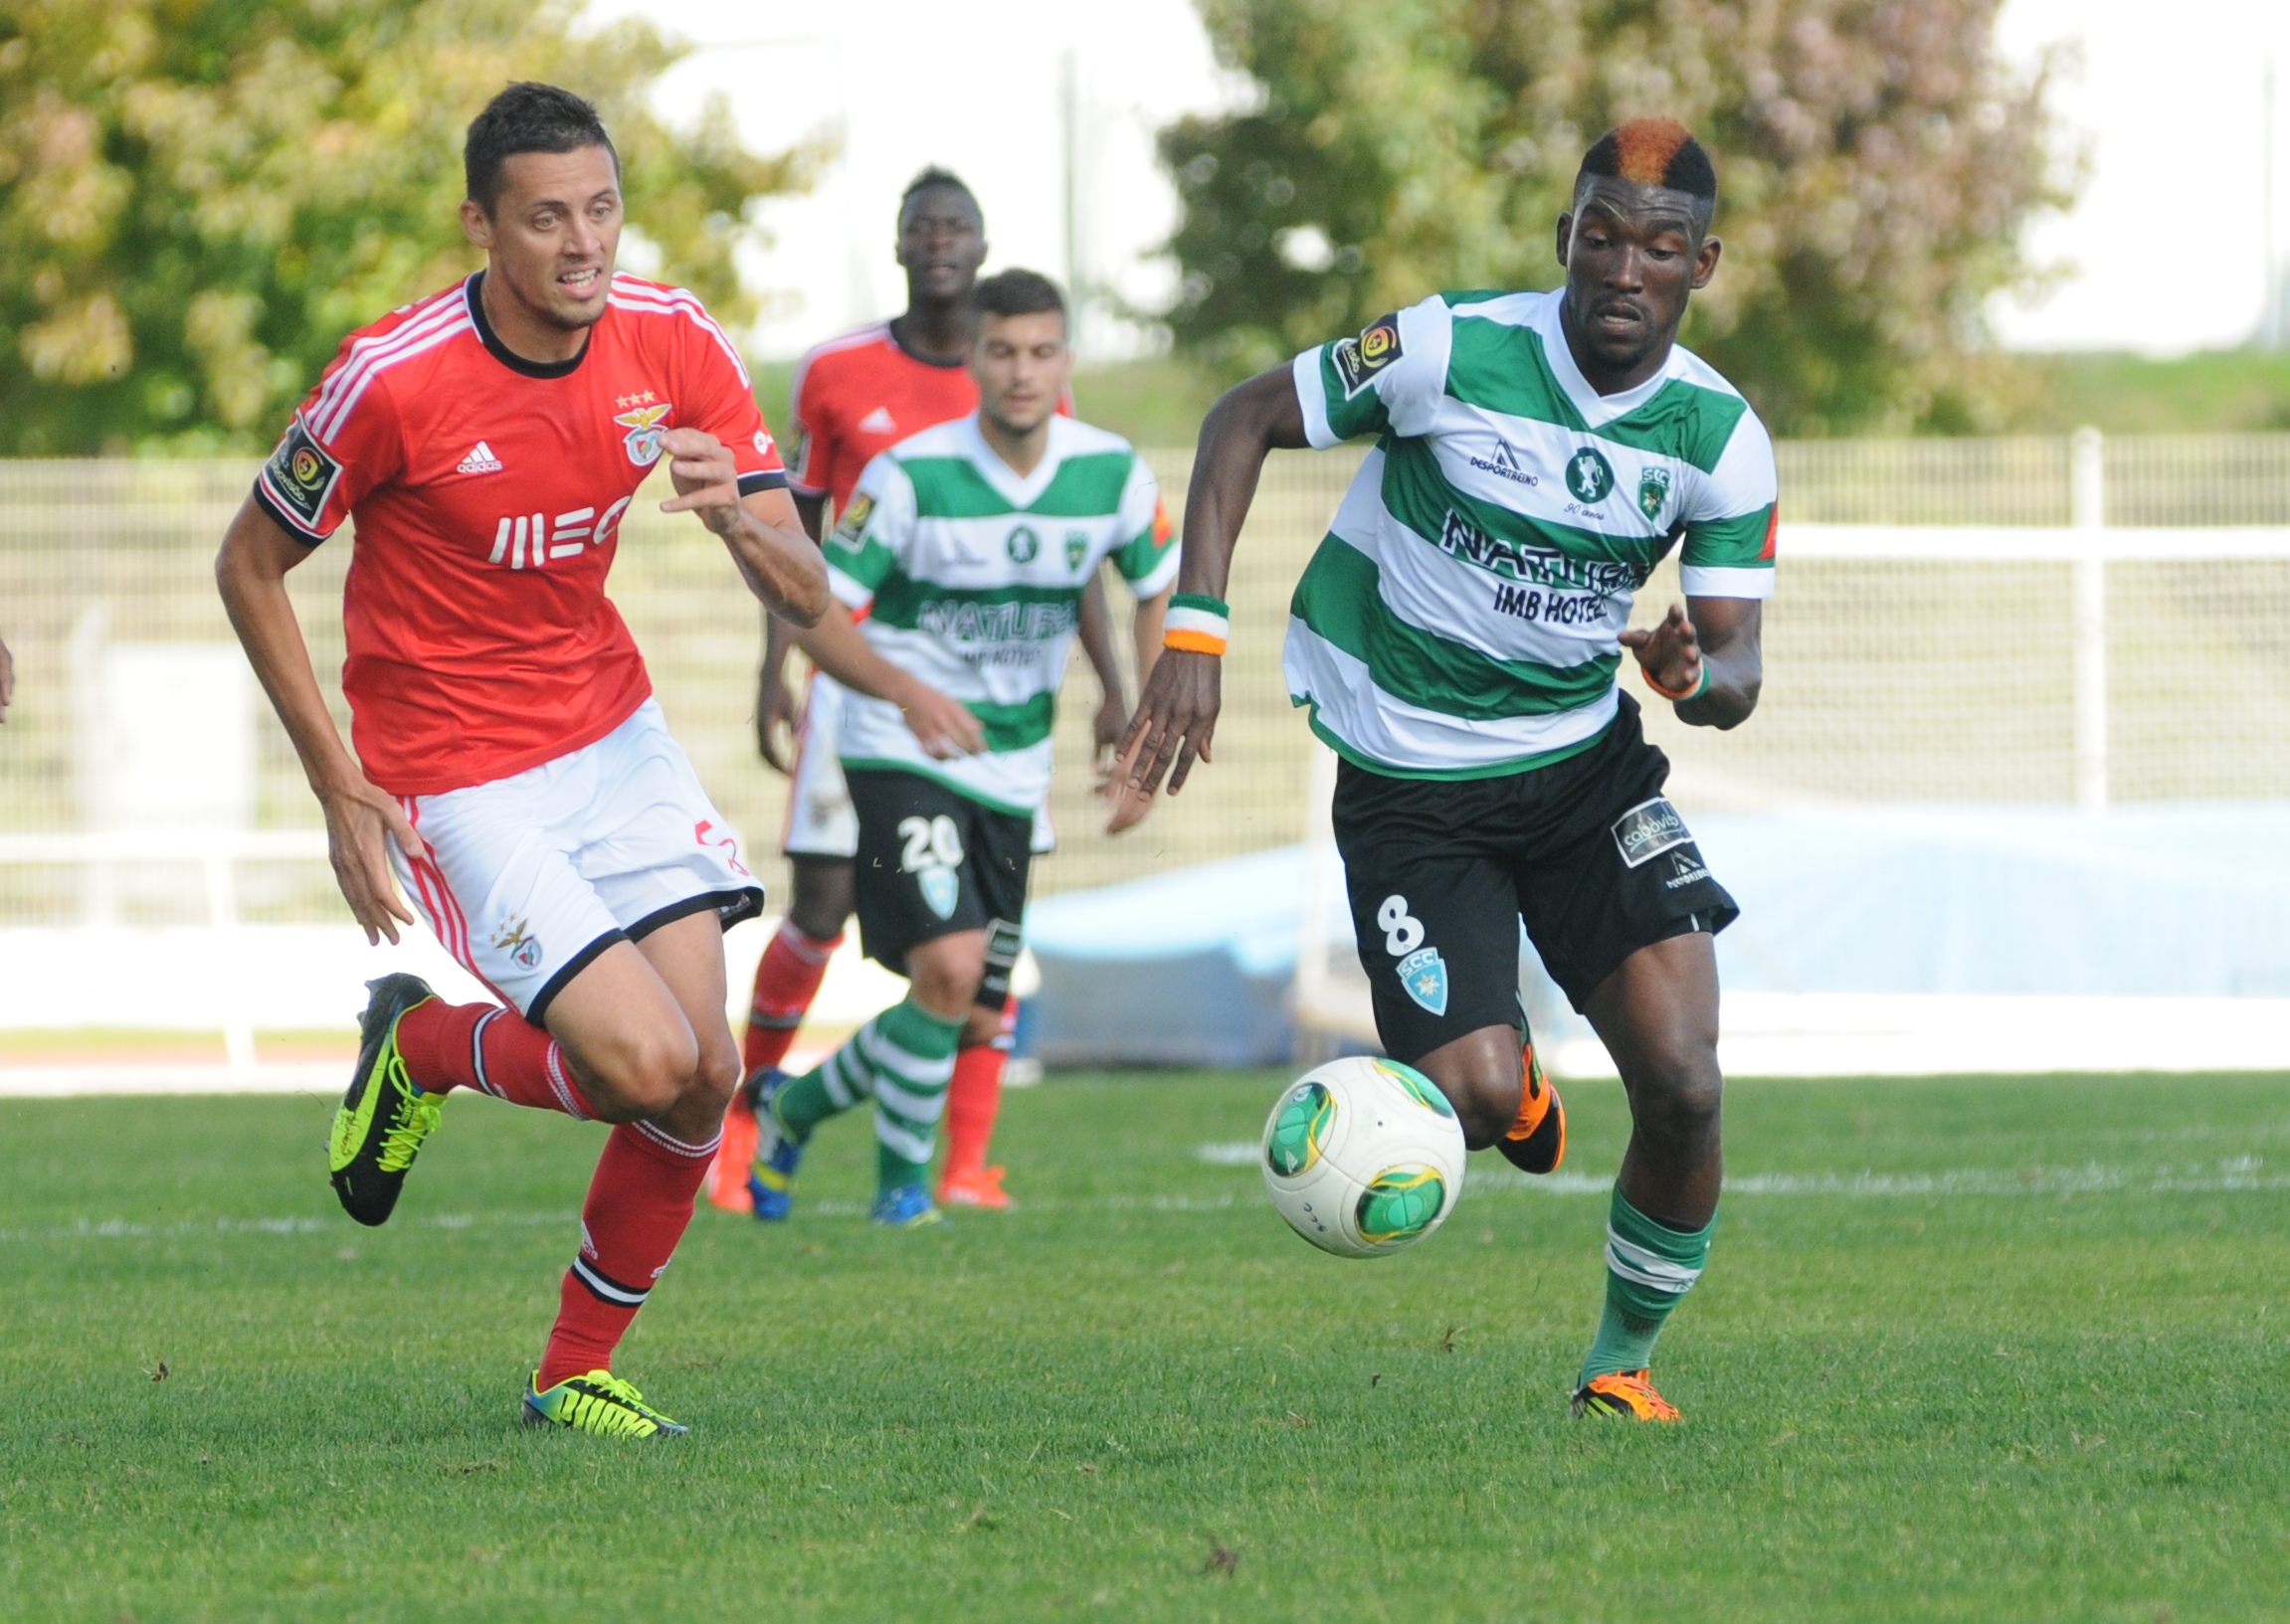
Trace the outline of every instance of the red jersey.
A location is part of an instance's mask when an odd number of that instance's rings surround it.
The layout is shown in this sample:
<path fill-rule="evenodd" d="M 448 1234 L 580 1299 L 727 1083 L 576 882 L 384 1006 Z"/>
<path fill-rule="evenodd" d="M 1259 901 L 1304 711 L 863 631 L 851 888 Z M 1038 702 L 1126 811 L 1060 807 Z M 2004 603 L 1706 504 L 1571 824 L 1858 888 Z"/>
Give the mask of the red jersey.
<path fill-rule="evenodd" d="M 351 516 L 356 543 L 345 587 L 343 687 L 352 712 L 352 744 L 371 782 L 396 795 L 434 795 L 510 776 L 595 742 L 620 724 L 652 693 L 648 673 L 628 629 L 604 591 L 623 515 L 662 453 L 661 436 L 672 427 L 698 428 L 733 449 L 743 493 L 785 484 L 785 474 L 736 350 L 691 292 L 616 274 L 605 311 L 574 360 L 544 365 L 512 354 L 491 331 L 481 308 L 481 273 L 349 335 L 257 480 L 255 500 L 293 537 L 314 547 Z"/>
<path fill-rule="evenodd" d="M 792 412 L 798 447 L 791 485 L 803 495 L 830 497 L 839 515 L 866 464 L 878 453 L 923 429 L 967 415 L 979 406 L 977 388 L 965 361 L 935 362 L 919 358 L 899 346 L 886 323 L 876 323 L 827 341 L 808 352 L 799 363 L 794 379 Z"/>
<path fill-rule="evenodd" d="M 829 340 L 806 353 L 794 376 L 792 412 L 798 447 L 791 488 L 806 496 L 831 498 L 837 515 L 844 509 L 862 470 L 875 455 L 924 429 L 965 416 L 978 409 L 979 395 L 966 361 L 938 362 L 921 359 L 899 345 L 887 323 L 876 323 Z M 1070 390 L 1062 394 L 1057 411 L 1072 416 Z"/>

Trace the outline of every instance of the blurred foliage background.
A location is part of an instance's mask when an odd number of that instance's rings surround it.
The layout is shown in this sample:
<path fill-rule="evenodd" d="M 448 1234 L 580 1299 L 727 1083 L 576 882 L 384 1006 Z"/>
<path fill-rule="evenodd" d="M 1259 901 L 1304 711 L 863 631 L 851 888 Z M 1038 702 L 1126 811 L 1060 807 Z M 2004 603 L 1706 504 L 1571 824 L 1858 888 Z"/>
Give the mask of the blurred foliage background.
<path fill-rule="evenodd" d="M 1234 116 L 1184 119 L 1160 138 L 1187 212 L 1174 241 L 1184 291 L 1169 319 L 1180 346 L 1236 371 L 1262 365 L 1437 288 L 1555 285 L 1554 230 L 1584 149 L 1604 129 L 1642 112 L 1681 117 L 1712 151 L 1722 185 L 1717 227 L 1727 251 L 1714 285 L 1694 302 L 1685 340 L 1741 386 L 1780 433 L 1803 436 L 1870 430 L 1960 432 L 1999 427 L 2026 408 L 2031 379 L 1984 345 L 1979 312 L 1988 294 L 2039 276 L 2020 249 L 2021 228 L 2035 212 L 2070 202 L 2081 162 L 2049 125 L 2042 71 L 2015 78 L 1994 52 L 1995 0 L 1199 0 L 1220 58 L 1261 86 L 1260 104 Z"/>
<path fill-rule="evenodd" d="M 1438 287 L 1555 284 L 1552 231 L 1583 147 L 1610 123 L 1646 109 L 1682 115 L 1716 151 L 1726 260 L 1685 333 L 1786 435 L 2051 432 L 2089 421 L 2117 433 L 2290 429 L 2290 357 L 2228 351 L 2174 360 L 2005 354 L 1989 339 L 1979 314 L 1990 293 L 2043 280 L 2019 245 L 2028 220 L 2071 199 L 2081 158 L 2043 109 L 2046 68 L 2017 78 L 1995 59 L 1993 0 L 1198 0 L 1219 54 L 1260 87 L 1256 102 L 1232 116 L 1181 120 L 1160 137 L 1185 212 L 1171 244 L 1183 280 L 1167 321 L 1173 354 L 1086 370 L 1076 384 L 1084 412 L 1144 445 L 1189 445 L 1215 393 L 1238 377 Z M 599 101 L 624 151 L 633 221 L 624 264 L 695 287 L 736 331 L 758 302 L 733 266 L 762 199 L 806 188 L 833 152 L 818 143 L 766 155 L 743 150 L 720 103 L 666 124 L 650 110 L 653 89 L 681 50 L 642 22 L 578 31 L 579 0 L 0 0 L 0 455 L 247 453 L 263 450 L 348 330 L 474 266 L 455 219 L 465 123 L 510 78 L 554 78 Z M 765 411 L 784 420 L 787 367 L 758 375 Z"/>
<path fill-rule="evenodd" d="M 480 263 L 460 235 L 461 147 L 468 120 L 511 79 L 557 81 L 597 100 L 621 150 L 632 217 L 643 224 L 623 263 L 691 286 L 735 326 L 753 313 L 732 262 L 756 198 L 803 188 L 826 152 L 813 146 L 766 156 L 742 150 L 722 104 L 705 105 L 687 128 L 670 130 L 648 111 L 649 87 L 680 53 L 643 23 L 576 36 L 573 7 L 548 0 L 0 0 L 0 454 L 53 455 L 127 451 L 230 452 L 263 450 L 347 332 Z"/>

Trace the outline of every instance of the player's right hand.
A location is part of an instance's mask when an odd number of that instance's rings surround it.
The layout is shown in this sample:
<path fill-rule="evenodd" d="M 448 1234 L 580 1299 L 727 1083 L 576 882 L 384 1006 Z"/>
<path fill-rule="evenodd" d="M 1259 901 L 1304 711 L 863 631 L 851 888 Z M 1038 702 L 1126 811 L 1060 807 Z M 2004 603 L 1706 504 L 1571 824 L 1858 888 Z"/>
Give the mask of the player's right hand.
<path fill-rule="evenodd" d="M 1166 774 L 1171 795 L 1184 786 L 1195 760 L 1213 761 L 1212 740 L 1221 705 L 1221 658 L 1211 654 L 1167 648 L 1153 664 L 1137 708 L 1121 740 L 1116 776 L 1126 775 L 1133 796 L 1153 797 Z"/>
<path fill-rule="evenodd" d="M 416 918 L 397 892 L 387 855 L 387 842 L 394 838 L 409 859 L 423 855 L 420 837 L 395 800 L 362 778 L 319 793 L 329 839 L 329 856 L 340 890 L 371 946 L 385 938 L 394 946 L 399 944 L 398 924 L 412 925 Z"/>
<path fill-rule="evenodd" d="M 8 707 L 12 699 L 14 682 L 12 658 L 4 642 L 0 640 L 0 724 L 5 722 Z"/>
<path fill-rule="evenodd" d="M 793 751 L 792 740 L 799 717 L 799 707 L 787 682 L 784 661 L 777 664 L 767 661 L 759 671 L 755 718 L 757 748 L 764 762 L 784 775 L 790 775 Z M 782 743 L 783 730 L 789 743 Z"/>
<path fill-rule="evenodd" d="M 904 721 L 932 759 L 948 760 L 980 753 L 986 748 L 983 727 L 976 715 L 958 700 L 917 681 L 896 697 Z"/>

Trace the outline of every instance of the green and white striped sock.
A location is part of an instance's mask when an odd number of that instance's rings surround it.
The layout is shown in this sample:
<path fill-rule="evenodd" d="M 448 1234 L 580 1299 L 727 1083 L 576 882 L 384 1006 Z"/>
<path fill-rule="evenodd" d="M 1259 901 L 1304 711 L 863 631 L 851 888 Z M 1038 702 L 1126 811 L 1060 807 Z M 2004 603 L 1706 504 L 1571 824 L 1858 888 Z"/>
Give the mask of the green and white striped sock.
<path fill-rule="evenodd" d="M 819 1123 L 868 1100 L 874 1103 L 879 1184 L 883 1189 L 924 1182 L 964 1021 L 946 1021 L 910 998 L 873 1018 L 818 1068 L 788 1083 L 773 1100 L 774 1117 L 798 1142 L 806 1142 Z"/>
<path fill-rule="evenodd" d="M 1679 1231 L 1646 1216 L 1625 1199 L 1617 1185 L 1612 1198 L 1607 1252 L 1608 1276 L 1606 1302 L 1598 1332 L 1578 1379 L 1578 1386 L 1599 1375 L 1648 1367 L 1653 1345 L 1666 1319 L 1705 1267 L 1715 1220 L 1692 1232 Z"/>
<path fill-rule="evenodd" d="M 964 1021 L 943 1019 L 909 999 L 878 1016 L 857 1034 L 845 1052 L 858 1050 L 871 1075 L 879 1189 L 925 1183 Z"/>

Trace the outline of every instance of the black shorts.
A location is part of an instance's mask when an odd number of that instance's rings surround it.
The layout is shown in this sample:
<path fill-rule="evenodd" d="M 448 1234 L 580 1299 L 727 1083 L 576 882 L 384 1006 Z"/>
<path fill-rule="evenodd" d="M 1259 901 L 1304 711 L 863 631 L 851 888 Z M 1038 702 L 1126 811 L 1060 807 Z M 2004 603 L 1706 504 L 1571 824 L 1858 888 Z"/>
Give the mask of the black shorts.
<path fill-rule="evenodd" d="M 983 929 L 987 934 L 986 974 L 975 1001 L 996 1010 L 1005 1004 L 1021 943 L 1021 925 L 1030 871 L 1033 819 L 987 808 L 920 774 L 890 769 L 850 769 L 845 774 L 859 826 L 855 871 L 857 912 L 865 956 L 904 977 L 908 952 L 917 944 L 959 932 Z"/>
<path fill-rule="evenodd" d="M 1341 764 L 1333 805 L 1334 830 L 1345 869 L 1361 963 L 1371 984 L 1379 1035 L 1392 1057 L 1408 1062 L 1471 1031 L 1498 1024 L 1520 1026 L 1518 930 L 1521 919 L 1551 976 L 1579 1011 L 1593 990 L 1637 949 L 1688 932 L 1721 930 L 1738 916 L 1737 904 L 1709 873 L 1683 821 L 1661 794 L 1669 764 L 1643 737 L 1637 705 L 1623 693 L 1618 718 L 1592 748 L 1553 766 L 1496 778 L 1455 781 L 1404 780 Z"/>

